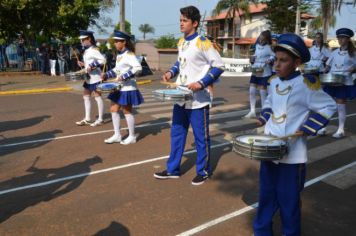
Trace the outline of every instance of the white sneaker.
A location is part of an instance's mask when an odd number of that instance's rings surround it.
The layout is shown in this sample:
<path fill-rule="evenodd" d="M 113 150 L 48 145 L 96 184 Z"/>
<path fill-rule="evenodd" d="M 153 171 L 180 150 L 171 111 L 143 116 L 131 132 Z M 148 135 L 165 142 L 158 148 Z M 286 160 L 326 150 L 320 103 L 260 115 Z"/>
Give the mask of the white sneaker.
<path fill-rule="evenodd" d="M 337 138 L 338 139 L 344 137 L 345 137 L 345 135 L 344 131 L 338 131 L 332 135 L 333 138 Z"/>
<path fill-rule="evenodd" d="M 75 123 L 79 126 L 90 125 L 91 125 L 91 122 L 85 119 L 82 120 Z"/>
<path fill-rule="evenodd" d="M 245 114 L 244 118 L 256 118 L 256 114 L 255 111 L 250 111 L 246 116 Z"/>
<path fill-rule="evenodd" d="M 136 136 L 128 136 L 125 140 L 121 141 L 120 144 L 125 145 L 132 144 L 136 143 Z"/>
<path fill-rule="evenodd" d="M 317 132 L 318 137 L 319 136 L 326 136 L 327 133 L 325 128 L 321 129 Z"/>
<path fill-rule="evenodd" d="M 121 136 L 118 136 L 114 134 L 113 136 L 109 138 L 104 140 L 105 143 L 109 144 L 116 143 L 120 143 L 122 140 Z"/>
<path fill-rule="evenodd" d="M 101 120 L 96 120 L 96 121 L 89 125 L 92 127 L 100 126 L 101 125 L 105 123 Z"/>

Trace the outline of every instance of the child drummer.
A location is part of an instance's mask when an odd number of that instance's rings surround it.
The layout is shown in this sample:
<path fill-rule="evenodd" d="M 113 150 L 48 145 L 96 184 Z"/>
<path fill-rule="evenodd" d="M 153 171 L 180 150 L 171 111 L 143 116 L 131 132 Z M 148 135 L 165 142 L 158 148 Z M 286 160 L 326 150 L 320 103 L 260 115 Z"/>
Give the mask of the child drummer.
<path fill-rule="evenodd" d="M 289 152 L 284 158 L 278 161 L 261 161 L 260 168 L 260 182 L 259 205 L 253 227 L 255 236 L 266 235 L 273 235 L 272 228 L 272 222 L 273 216 L 278 209 L 280 210 L 282 225 L 282 235 L 301 235 L 301 224 L 300 193 L 304 186 L 307 156 L 306 135 L 316 135 L 318 130 L 322 128 L 328 124 L 329 120 L 336 110 L 336 105 L 332 98 L 321 89 L 319 81 L 313 76 L 303 77 L 296 69 L 300 64 L 310 61 L 310 54 L 302 39 L 297 34 L 281 34 L 274 49 L 276 56 L 275 64 L 276 72 L 276 77 L 271 80 L 270 85 L 270 93 L 267 97 L 262 110 L 258 123 L 265 126 L 265 134 L 280 137 L 293 134 L 297 135 L 288 141 Z"/>

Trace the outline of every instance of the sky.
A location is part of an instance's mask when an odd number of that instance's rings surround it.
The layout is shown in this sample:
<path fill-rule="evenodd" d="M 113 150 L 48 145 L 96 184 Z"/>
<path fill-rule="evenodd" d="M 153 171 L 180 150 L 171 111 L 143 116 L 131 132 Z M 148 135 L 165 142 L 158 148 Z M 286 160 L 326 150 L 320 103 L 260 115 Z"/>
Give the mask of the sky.
<path fill-rule="evenodd" d="M 179 20 L 180 14 L 179 9 L 185 6 L 192 5 L 196 6 L 200 11 L 202 18 L 210 16 L 218 1 L 219 0 L 126 0 L 125 2 L 126 13 L 125 11 L 127 21 L 131 22 L 132 26 L 132 33 L 139 39 L 143 39 L 143 34 L 138 29 L 139 25 L 144 24 L 148 24 L 154 27 L 155 33 L 146 35 L 146 39 L 154 38 L 158 38 L 164 35 L 173 34 L 176 39 L 181 36 L 179 28 Z M 356 8 L 351 5 L 343 5 L 340 14 L 336 13 L 337 20 L 335 28 L 330 28 L 328 36 L 331 38 L 335 38 L 335 33 L 336 29 L 343 27 L 349 28 L 355 31 L 356 29 Z M 117 6 L 109 12 L 105 13 L 106 16 L 111 18 L 115 25 L 119 22 L 119 7 Z M 107 28 L 108 34 L 100 34 L 94 29 L 97 38 L 107 38 L 112 31 L 113 33 L 113 28 Z"/>

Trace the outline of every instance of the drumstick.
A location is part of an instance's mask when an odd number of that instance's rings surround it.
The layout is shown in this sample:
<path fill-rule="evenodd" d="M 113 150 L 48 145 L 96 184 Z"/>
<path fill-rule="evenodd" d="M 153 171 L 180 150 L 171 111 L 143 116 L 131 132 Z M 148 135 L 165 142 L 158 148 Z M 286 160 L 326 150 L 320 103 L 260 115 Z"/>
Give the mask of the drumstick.
<path fill-rule="evenodd" d="M 173 82 L 160 81 L 161 84 L 167 85 L 171 88 L 177 88 L 179 85 Z"/>

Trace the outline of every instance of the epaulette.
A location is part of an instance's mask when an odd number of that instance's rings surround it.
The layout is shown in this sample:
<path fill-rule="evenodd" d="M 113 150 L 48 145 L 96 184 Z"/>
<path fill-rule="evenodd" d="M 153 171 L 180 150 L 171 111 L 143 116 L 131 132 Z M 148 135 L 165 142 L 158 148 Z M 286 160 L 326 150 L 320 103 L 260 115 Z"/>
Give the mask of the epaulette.
<path fill-rule="evenodd" d="M 92 47 L 92 49 L 99 51 L 100 51 L 98 47 Z"/>
<path fill-rule="evenodd" d="M 202 36 L 201 35 L 198 39 L 196 44 L 197 48 L 203 51 L 205 51 L 209 50 L 209 49 L 212 45 L 211 41 L 208 39 Z"/>
<path fill-rule="evenodd" d="M 184 41 L 184 37 L 181 37 L 178 42 L 177 45 L 178 47 L 182 46 Z"/>
<path fill-rule="evenodd" d="M 307 86 L 309 88 L 312 90 L 319 90 L 321 88 L 321 84 L 319 79 L 318 77 L 314 75 L 311 75 L 307 74 L 309 75 L 304 75 L 304 79 L 303 81 Z"/>
<path fill-rule="evenodd" d="M 128 50 L 127 55 L 135 55 L 134 52 L 130 51 L 129 52 Z"/>
<path fill-rule="evenodd" d="M 270 76 L 268 80 L 268 84 L 270 84 L 270 82 L 274 79 L 278 78 L 278 77 L 275 73 L 274 75 Z"/>

